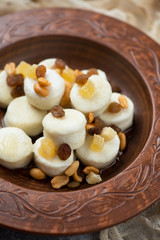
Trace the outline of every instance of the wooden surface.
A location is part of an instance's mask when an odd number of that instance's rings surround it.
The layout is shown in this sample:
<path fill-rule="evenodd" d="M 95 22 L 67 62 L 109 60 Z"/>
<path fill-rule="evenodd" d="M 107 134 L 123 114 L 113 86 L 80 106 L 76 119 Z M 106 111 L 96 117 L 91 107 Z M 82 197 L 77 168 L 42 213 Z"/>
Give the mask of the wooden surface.
<path fill-rule="evenodd" d="M 92 67 L 100 68 L 106 72 L 109 80 L 119 85 L 125 94 L 131 98 L 135 105 L 135 113 L 134 130 L 128 142 L 128 146 L 121 159 L 120 164 L 103 177 L 103 183 L 92 187 L 83 184 L 80 189 L 72 191 L 66 189 L 54 191 L 47 182 L 38 182 L 33 180 L 26 174 L 12 172 L 0 167 L 0 224 L 17 229 L 36 233 L 65 235 L 95 231 L 117 224 L 134 216 L 149 206 L 159 198 L 160 194 L 159 184 L 160 178 L 160 165 L 158 160 L 160 155 L 160 115 L 158 111 L 160 107 L 160 74 L 159 70 L 160 50 L 159 45 L 142 33 L 122 22 L 99 14 L 85 11 L 65 9 L 45 9 L 19 13 L 2 17 L 0 21 L 0 69 L 4 66 L 7 61 L 14 61 L 18 63 L 21 59 L 33 63 L 49 57 L 59 57 L 65 60 L 70 66 L 82 69 Z"/>

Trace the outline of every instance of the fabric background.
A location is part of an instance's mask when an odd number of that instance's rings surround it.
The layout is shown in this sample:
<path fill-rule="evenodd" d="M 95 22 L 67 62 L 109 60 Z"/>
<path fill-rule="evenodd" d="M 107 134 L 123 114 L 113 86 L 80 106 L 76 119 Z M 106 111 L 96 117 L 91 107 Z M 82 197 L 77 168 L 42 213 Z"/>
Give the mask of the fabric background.
<path fill-rule="evenodd" d="M 23 10 L 42 7 L 69 7 L 85 9 L 96 11 L 117 18 L 130 24 L 136 27 L 141 30 L 147 34 L 156 41 L 160 44 L 160 0 L 58 0 L 0 0 L 0 15 L 4 15 L 10 13 Z M 100 232 L 100 235 L 95 234 L 78 236 L 72 237 L 66 237 L 66 239 L 72 239 L 76 240 L 85 239 L 92 240 L 90 239 L 111 240 L 156 240 L 160 239 L 160 202 L 158 202 L 152 206 L 148 209 L 134 218 L 126 222 Z M 33 239 L 26 237 L 19 237 L 23 235 L 16 235 L 11 232 L 9 233 L 12 238 L 8 238 L 7 233 L 2 230 L 2 240 L 6 233 L 5 239 Z M 33 238 L 34 239 L 43 239 L 38 237 Z M 52 239 L 47 237 L 48 238 L 42 238 L 47 240 Z M 56 239 L 65 239 L 63 238 L 53 238 Z"/>

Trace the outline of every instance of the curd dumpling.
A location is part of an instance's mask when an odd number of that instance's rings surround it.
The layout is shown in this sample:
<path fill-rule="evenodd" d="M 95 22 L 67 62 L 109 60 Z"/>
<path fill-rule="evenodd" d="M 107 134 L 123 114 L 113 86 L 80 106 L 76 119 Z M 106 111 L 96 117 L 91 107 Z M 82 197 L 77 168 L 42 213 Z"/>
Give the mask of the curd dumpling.
<path fill-rule="evenodd" d="M 28 77 L 25 78 L 24 83 L 24 91 L 27 97 L 29 103 L 34 106 L 42 110 L 49 110 L 53 107 L 52 106 L 59 104 L 64 93 L 65 89 L 65 83 L 62 77 L 55 71 L 51 69 L 47 69 L 46 71 L 45 78 L 50 84 L 49 86 L 42 86 L 43 92 L 42 90 L 42 94 L 43 93 L 46 91 L 48 91 L 48 95 L 46 96 L 42 96 L 35 92 L 35 91 L 34 87 L 37 82 L 36 80 Z M 43 88 L 47 89 L 45 91 Z"/>
<path fill-rule="evenodd" d="M 6 167 L 11 169 L 22 168 L 28 165 L 32 158 L 33 154 L 33 147 L 32 142 L 30 137 L 26 135 L 26 133 L 22 130 L 18 128 L 12 127 L 6 127 L 0 129 L 0 164 Z"/>
<path fill-rule="evenodd" d="M 74 108 L 86 114 L 90 112 L 94 113 L 95 116 L 97 116 L 103 112 L 107 107 L 109 103 L 112 92 L 111 86 L 110 86 L 109 82 L 105 79 L 98 75 L 92 75 L 92 76 L 88 78 L 87 82 L 83 85 L 82 86 L 79 84 L 75 83 L 72 88 L 70 95 L 71 102 Z"/>
<path fill-rule="evenodd" d="M 44 117 L 47 113 L 47 111 L 41 110 L 34 107 L 28 103 L 26 95 L 15 99 L 10 103 L 7 109 L 6 113 L 4 117 L 4 123 L 6 127 L 16 127 L 21 128 L 24 132 L 30 136 L 35 136 L 39 134 L 43 131 L 42 126 L 42 121 Z"/>
<path fill-rule="evenodd" d="M 58 118 L 53 116 L 52 113 L 48 113 L 44 118 L 42 122 L 44 129 L 44 136 L 47 138 L 52 139 L 55 143 L 57 145 L 64 143 L 66 143 L 72 148 L 70 149 L 75 149 L 80 147 L 84 144 L 86 133 L 85 127 L 86 123 L 86 119 L 83 113 L 73 109 L 64 109 L 65 115 L 62 117 Z"/>
<path fill-rule="evenodd" d="M 120 145 L 120 141 L 118 136 L 116 132 L 112 129 L 112 130 L 114 133 L 115 134 L 112 133 L 112 137 L 110 138 L 105 139 L 103 136 L 105 135 L 105 130 L 103 134 L 91 136 L 92 135 L 87 134 L 85 142 L 83 146 L 76 150 L 76 154 L 83 164 L 87 166 L 93 166 L 99 169 L 102 169 L 108 166 L 113 162 L 114 162 L 119 150 Z"/>
<path fill-rule="evenodd" d="M 114 125 L 115 125 L 121 129 L 123 131 L 132 126 L 133 122 L 134 110 L 134 105 L 133 103 L 128 97 L 118 93 L 112 93 L 111 99 L 109 104 L 108 109 L 99 116 L 99 118 L 105 122 L 108 126 L 113 124 Z M 116 103 L 117 105 L 117 110 L 115 110 L 115 112 L 110 109 L 111 103 L 114 108 L 114 103 L 116 107 Z"/>
<path fill-rule="evenodd" d="M 7 76 L 8 76 L 6 71 L 4 69 L 1 73 L 0 71 L 0 107 L 5 108 L 7 107 L 9 103 L 13 100 L 13 97 L 11 95 L 12 88 L 8 86 L 6 80 L 7 80 Z"/>
<path fill-rule="evenodd" d="M 74 153 L 72 149 L 71 151 L 71 155 L 65 160 L 61 160 L 56 153 L 55 147 L 54 144 L 48 143 L 46 145 L 47 146 L 48 144 L 48 149 L 46 149 L 47 155 L 42 152 L 41 147 L 42 144 L 45 139 L 48 142 L 51 140 L 43 137 L 42 137 L 38 139 L 37 140 L 34 145 L 34 160 L 36 165 L 45 173 L 49 176 L 52 177 L 63 174 L 66 169 L 71 165 L 74 160 Z"/>

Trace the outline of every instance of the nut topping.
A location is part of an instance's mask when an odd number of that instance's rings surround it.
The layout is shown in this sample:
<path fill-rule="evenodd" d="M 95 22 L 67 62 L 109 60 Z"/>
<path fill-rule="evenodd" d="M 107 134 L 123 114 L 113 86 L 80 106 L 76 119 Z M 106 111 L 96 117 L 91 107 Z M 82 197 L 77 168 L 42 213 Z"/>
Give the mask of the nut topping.
<path fill-rule="evenodd" d="M 73 175 L 73 179 L 78 182 L 82 182 L 82 177 L 78 175 L 77 171 L 75 171 Z"/>
<path fill-rule="evenodd" d="M 42 77 L 39 77 L 38 79 L 38 83 L 42 86 L 48 86 L 52 84 L 46 79 Z"/>
<path fill-rule="evenodd" d="M 98 183 L 102 181 L 102 179 L 100 175 L 93 173 L 95 172 L 91 172 L 86 176 L 86 180 L 88 184 L 94 184 Z"/>
<path fill-rule="evenodd" d="M 120 105 L 121 108 L 126 109 L 128 108 L 128 103 L 127 98 L 123 95 L 121 94 L 118 98 Z"/>
<path fill-rule="evenodd" d="M 57 152 L 58 157 L 60 158 L 58 159 L 65 160 L 66 160 L 70 157 L 71 153 L 71 149 L 69 145 L 65 143 L 64 143 L 62 144 L 61 144 Z"/>
<path fill-rule="evenodd" d="M 39 65 L 36 70 L 36 74 L 37 78 L 41 78 L 40 77 L 44 78 L 46 73 L 46 67 L 43 65 Z"/>
<path fill-rule="evenodd" d="M 79 187 L 80 183 L 81 182 L 74 181 L 72 181 L 68 183 L 67 186 L 68 187 L 74 189 L 72 188 L 76 188 Z"/>
<path fill-rule="evenodd" d="M 16 73 L 16 66 L 14 62 L 9 62 L 11 63 L 7 63 L 4 68 L 8 75 L 15 75 Z"/>
<path fill-rule="evenodd" d="M 126 136 L 123 132 L 119 132 L 118 134 L 120 141 L 120 150 L 123 151 L 126 147 Z"/>
<path fill-rule="evenodd" d="M 30 169 L 30 174 L 34 179 L 39 180 L 45 179 L 46 177 L 45 173 L 40 169 L 38 168 L 34 168 Z"/>
<path fill-rule="evenodd" d="M 51 181 L 52 186 L 54 189 L 58 189 L 61 188 L 61 187 L 66 185 L 69 181 L 69 177 L 65 175 L 58 175 L 60 176 L 55 176 Z"/>
<path fill-rule="evenodd" d="M 91 124 L 94 120 L 94 114 L 91 112 L 89 112 L 88 115 L 88 123 Z"/>
<path fill-rule="evenodd" d="M 85 174 L 89 174 L 91 172 L 95 172 L 93 173 L 98 174 L 100 172 L 99 169 L 93 166 L 86 166 L 83 170 L 83 171 Z"/>
<path fill-rule="evenodd" d="M 59 105 L 54 105 L 56 106 L 52 107 L 51 112 L 54 117 L 59 118 L 65 116 L 65 112 L 61 106 Z"/>
<path fill-rule="evenodd" d="M 42 86 L 37 82 L 34 84 L 34 91 L 39 95 L 43 97 L 45 97 L 49 95 L 49 90 L 46 88 Z"/>
<path fill-rule="evenodd" d="M 71 176 L 78 170 L 79 165 L 79 161 L 77 161 L 79 160 L 75 161 L 66 169 L 65 174 L 70 177 Z"/>

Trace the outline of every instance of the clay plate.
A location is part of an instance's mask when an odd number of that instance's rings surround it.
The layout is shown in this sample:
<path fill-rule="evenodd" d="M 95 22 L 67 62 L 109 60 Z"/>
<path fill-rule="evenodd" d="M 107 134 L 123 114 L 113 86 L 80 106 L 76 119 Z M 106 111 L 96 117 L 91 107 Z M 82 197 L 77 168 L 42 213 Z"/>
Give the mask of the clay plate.
<path fill-rule="evenodd" d="M 160 197 L 160 190 L 159 186 L 160 178 L 160 114 L 158 110 L 160 106 L 160 46 L 144 34 L 132 27 L 115 19 L 96 13 L 82 10 L 60 9 L 45 9 L 22 12 L 2 17 L 0 21 L 0 69 L 9 61 L 14 61 L 18 63 L 21 59 L 33 63 L 38 62 L 43 59 L 51 57 L 58 57 L 64 59 L 70 66 L 82 69 L 92 67 L 100 68 L 106 72 L 109 79 L 120 86 L 124 93 L 132 99 L 135 105 L 135 111 L 134 128 L 128 141 L 128 145 L 119 163 L 104 175 L 102 183 L 91 187 L 84 183 L 76 191 L 65 189 L 54 191 L 47 181 L 38 182 L 30 178 L 26 172 L 20 171 L 10 171 L 0 166 L 0 224 L 14 229 L 43 234 L 58 234 L 62 235 L 83 233 L 95 231 L 115 225 L 132 217 L 148 207 Z"/>

